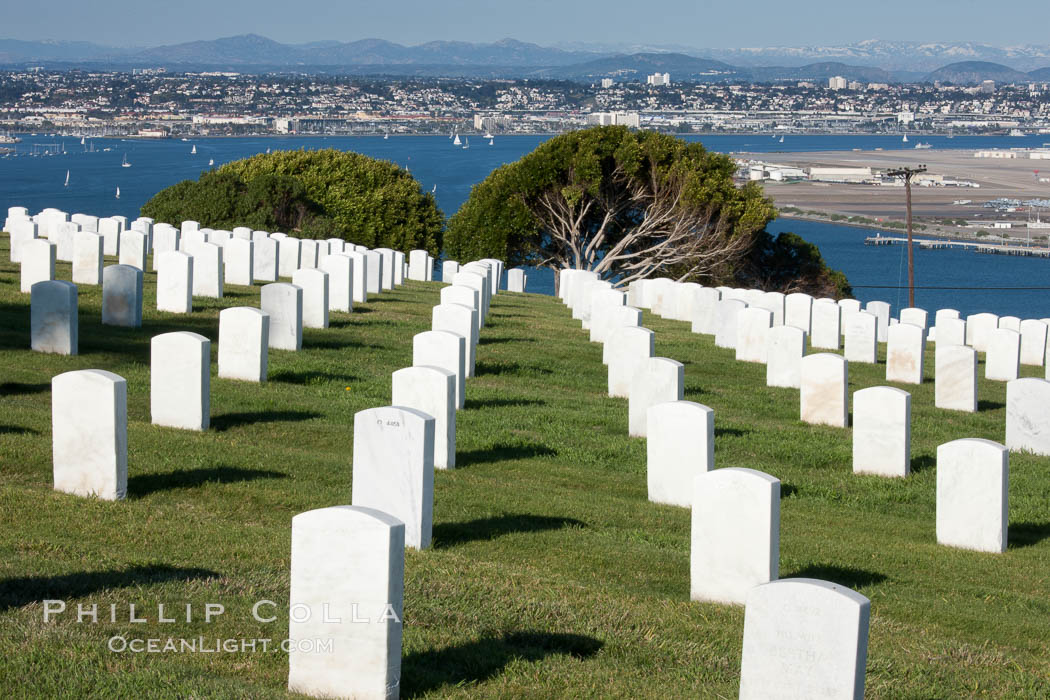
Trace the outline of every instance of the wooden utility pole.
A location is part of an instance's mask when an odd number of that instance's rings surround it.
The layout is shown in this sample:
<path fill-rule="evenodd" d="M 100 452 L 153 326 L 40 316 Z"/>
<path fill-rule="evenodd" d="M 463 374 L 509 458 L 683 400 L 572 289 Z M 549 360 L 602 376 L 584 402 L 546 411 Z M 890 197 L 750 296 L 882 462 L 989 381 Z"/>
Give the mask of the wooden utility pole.
<path fill-rule="evenodd" d="M 909 307 L 915 307 L 914 292 L 914 267 L 913 256 L 911 178 L 916 174 L 926 172 L 927 168 L 924 164 L 913 168 L 906 167 L 890 171 L 886 174 L 892 177 L 900 177 L 904 179 L 906 194 L 906 215 L 908 267 Z"/>

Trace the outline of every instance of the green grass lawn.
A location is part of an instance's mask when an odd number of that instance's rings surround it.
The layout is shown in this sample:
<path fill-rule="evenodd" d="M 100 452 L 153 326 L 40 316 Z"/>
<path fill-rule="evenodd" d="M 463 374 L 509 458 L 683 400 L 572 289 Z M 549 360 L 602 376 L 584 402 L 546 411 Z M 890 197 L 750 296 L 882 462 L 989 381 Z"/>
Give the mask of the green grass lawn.
<path fill-rule="evenodd" d="M 288 606 L 290 518 L 305 510 L 350 503 L 353 413 L 390 402 L 390 373 L 411 363 L 413 334 L 428 330 L 441 283 L 411 283 L 356 307 L 353 314 L 333 313 L 330 330 L 305 330 L 302 352 L 270 351 L 269 383 L 259 385 L 216 378 L 218 311 L 229 306 L 258 305 L 258 288 L 229 287 L 223 300 L 196 300 L 192 316 L 156 312 L 154 273 L 147 273 L 142 329 L 100 326 L 101 288 L 80 286 L 80 356 L 62 357 L 29 351 L 29 295 L 21 295 L 5 236 L 0 239 L 0 693 L 5 697 L 286 697 L 287 655 L 279 651 L 219 653 L 113 653 L 106 648 L 109 638 L 286 638 L 286 616 L 266 625 L 251 618 L 251 605 L 264 598 Z M 466 408 L 457 414 L 457 470 L 435 473 L 433 549 L 406 552 L 402 697 L 737 697 L 744 609 L 689 601 L 689 511 L 646 501 L 645 440 L 627 438 L 627 402 L 608 398 L 601 350 L 555 298 L 501 293 L 495 299 L 478 348 L 477 376 L 467 380 Z M 1050 458 L 1010 455 L 1010 548 L 998 555 L 948 549 L 935 542 L 935 455 L 938 444 L 969 436 L 1004 441 L 1006 384 L 980 380 L 980 412 L 972 416 L 933 408 L 933 352 L 926 357 L 926 384 L 901 387 L 912 393 L 912 476 L 902 481 L 851 474 L 851 430 L 808 426 L 799 421 L 798 391 L 765 387 L 765 366 L 741 363 L 684 324 L 645 314 L 645 325 L 656 332 L 656 353 L 685 363 L 685 398 L 714 408 L 717 467 L 752 467 L 782 479 L 780 576 L 830 579 L 872 599 L 866 690 L 871 698 L 1049 697 L 1050 679 Z M 49 380 L 60 372 L 88 368 L 110 369 L 128 381 L 128 499 L 106 503 L 52 491 Z M 212 339 L 211 429 L 204 434 L 154 427 L 149 418 L 149 342 L 153 334 L 192 330 Z M 885 384 L 885 364 L 850 366 L 850 391 Z M 45 625 L 42 600 L 66 599 L 71 610 Z M 76 624 L 75 603 L 99 606 L 99 622 Z M 227 612 L 209 625 L 202 621 L 204 603 L 222 603 Z M 157 603 L 178 611 L 174 623 L 157 623 Z M 129 623 L 129 602 L 149 620 Z M 58 264 L 58 279 L 70 279 L 69 264 Z M 184 621 L 185 604 L 193 604 L 193 622 Z M 1041 368 L 1023 368 L 1024 376 L 1042 376 Z"/>

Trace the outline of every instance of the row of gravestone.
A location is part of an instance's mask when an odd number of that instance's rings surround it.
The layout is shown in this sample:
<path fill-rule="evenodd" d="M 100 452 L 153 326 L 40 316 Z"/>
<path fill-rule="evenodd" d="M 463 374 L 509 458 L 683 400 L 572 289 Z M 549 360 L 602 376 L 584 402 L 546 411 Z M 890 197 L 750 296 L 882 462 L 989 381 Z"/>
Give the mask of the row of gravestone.
<path fill-rule="evenodd" d="M 153 254 L 152 270 L 159 273 L 167 252 L 182 252 L 195 258 L 196 277 L 191 285 L 192 296 L 221 297 L 225 283 L 240 285 L 277 281 L 281 277 L 291 277 L 301 268 L 329 269 L 346 263 L 326 262 L 328 255 L 365 255 L 367 260 L 354 262 L 361 269 L 352 292 L 332 295 L 339 300 L 339 310 L 347 311 L 352 301 L 366 302 L 368 293 L 375 294 L 401 284 L 404 278 L 419 281 L 433 281 L 434 259 L 424 250 L 410 251 L 407 262 L 404 253 L 385 248 L 370 249 L 335 238 L 323 240 L 300 239 L 278 232 L 255 231 L 247 227 L 236 227 L 231 231 L 201 228 L 196 221 L 182 221 L 181 228 L 142 217 L 128 225 L 126 217 L 101 218 L 82 214 L 69 215 L 56 209 L 47 209 L 31 218 L 24 207 L 10 207 L 4 229 L 11 232 L 10 261 L 22 263 L 22 292 L 29 292 L 34 282 L 53 279 L 55 261 L 71 262 L 73 283 L 100 285 L 104 255 L 117 256 L 119 262 L 147 271 L 147 255 Z M 526 276 L 522 269 L 507 271 L 507 291 L 525 292 Z M 186 307 L 179 293 L 172 310 Z M 442 278 L 449 281 L 457 266 L 453 262 L 451 273 Z M 51 249 L 36 241 L 43 239 L 53 244 Z M 171 265 L 187 266 L 185 261 Z"/>
<path fill-rule="evenodd" d="M 394 372 L 391 377 L 391 405 L 359 411 L 354 417 L 353 466 L 351 504 L 307 512 L 293 518 L 289 638 L 293 640 L 330 639 L 334 649 L 354 649 L 354 654 L 289 653 L 289 690 L 316 696 L 397 697 L 400 680 L 404 568 L 404 547 L 423 549 L 430 547 L 433 517 L 433 470 L 455 468 L 456 411 L 465 405 L 465 378 L 473 375 L 479 333 L 502 271 L 501 261 L 488 259 L 443 271 L 443 277 L 453 283 L 441 289 L 441 303 L 432 308 L 431 329 L 413 337 L 413 365 Z M 348 616 L 367 625 L 342 623 Z M 339 553 L 333 558 L 330 547 L 337 541 Z"/>
<path fill-rule="evenodd" d="M 692 507 L 691 592 L 693 599 L 743 604 L 752 590 L 776 578 L 779 555 L 779 481 L 768 475 L 748 469 L 713 469 L 714 412 L 706 406 L 682 400 L 683 366 L 667 358 L 653 358 L 653 333 L 640 327 L 641 309 L 626 306 L 627 295 L 585 273 L 581 276 L 590 293 L 573 288 L 582 279 L 572 270 L 562 271 L 561 290 L 568 303 L 589 307 L 586 312 L 572 314 L 590 322 L 591 340 L 609 337 L 604 356 L 610 366 L 609 395 L 621 395 L 627 377 L 631 435 L 647 435 L 647 473 L 650 501 Z M 1008 512 L 1008 454 L 1006 448 L 988 440 L 962 439 L 938 447 L 937 514 L 937 542 L 947 545 L 992 552 L 1006 551 Z M 892 387 L 873 387 L 854 394 L 854 472 L 906 476 L 910 459 L 910 394 Z M 770 362 L 784 354 L 785 347 L 793 347 L 793 369 L 801 387 L 802 414 L 813 422 L 846 423 L 846 359 L 829 353 L 804 357 L 805 332 L 792 326 L 771 327 L 771 310 L 755 308 L 756 326 L 778 338 L 768 342 Z M 1012 381 L 1008 386 L 1008 445 L 1020 434 L 1032 439 L 1028 418 L 1050 399 L 1047 382 L 1036 379 Z M 749 318 L 743 306 L 737 308 L 737 359 L 766 361 L 746 354 Z M 973 348 L 945 344 L 943 350 L 965 351 L 976 357 Z M 924 343 L 925 330 L 906 322 L 899 327 L 918 330 Z M 889 326 L 887 334 L 892 346 L 896 328 Z M 843 689 L 858 679 L 843 678 Z M 858 639 L 849 648 L 858 648 L 867 641 Z M 828 377 L 842 377 L 840 382 L 828 381 Z M 976 386 L 976 363 L 971 370 Z M 622 321 L 620 329 L 607 326 Z"/>
<path fill-rule="evenodd" d="M 692 508 L 689 592 L 693 600 L 746 605 L 740 689 L 740 698 L 793 697 L 863 697 L 870 602 L 858 593 L 829 582 L 806 579 L 778 580 L 780 481 L 757 470 L 737 468 L 714 469 L 714 410 L 683 399 L 684 365 L 669 358 L 653 357 L 654 332 L 641 326 L 642 309 L 627 305 L 627 294 L 581 271 L 561 270 L 559 294 L 591 331 L 591 339 L 603 342 L 603 360 L 609 365 L 609 395 L 628 398 L 629 435 L 647 438 L 647 484 L 650 501 Z M 582 294 L 582 286 L 594 287 Z"/>
<path fill-rule="evenodd" d="M 413 337 L 413 365 L 392 374 L 392 405 L 355 414 L 352 505 L 302 513 L 293 519 L 292 588 L 290 598 L 290 639 L 332 639 L 329 654 L 289 654 L 289 688 L 316 695 L 388 696 L 399 682 L 404 563 L 403 546 L 426 548 L 430 544 L 433 504 L 433 469 L 455 466 L 455 411 L 464 405 L 464 378 L 473 374 L 481 309 L 489 306 L 503 263 L 489 260 L 465 265 L 441 291 L 441 303 L 432 309 L 432 330 Z M 81 370 L 53 378 L 53 460 L 55 489 L 107 499 L 124 498 L 127 480 L 127 400 L 125 379 L 103 370 Z M 155 336 L 151 342 L 151 418 L 155 424 L 206 431 L 210 409 L 210 340 L 194 333 L 176 332 Z M 268 329 L 274 314 L 245 306 L 220 311 L 219 376 L 254 380 L 265 379 Z M 268 307 L 267 290 L 291 285 L 271 284 L 263 287 L 261 306 Z M 326 550 L 333 540 L 342 543 L 337 558 Z M 353 611 L 351 624 L 330 615 Z M 371 617 L 372 627 L 359 624 L 362 613 Z"/>
<path fill-rule="evenodd" d="M 877 319 L 886 318 L 887 382 L 921 384 L 927 335 L 925 328 L 927 312 L 921 309 L 903 309 L 900 324 L 889 318 L 889 304 L 870 302 L 871 313 L 860 310 L 856 300 L 812 300 L 808 295 L 768 293 L 757 290 L 724 290 L 731 298 L 723 299 L 721 290 L 667 280 L 641 280 L 630 283 L 639 307 L 628 305 L 632 291 L 625 294 L 588 272 L 572 270 L 562 273 L 561 294 L 589 329 L 593 341 L 615 336 L 611 349 L 607 343 L 603 359 L 609 366 L 609 395 L 626 397 L 636 366 L 621 357 L 652 357 L 652 340 L 641 326 L 641 308 L 650 303 L 675 310 L 682 317 L 683 303 L 669 303 L 670 290 L 678 290 L 678 301 L 691 298 L 693 312 L 705 306 L 713 312 L 715 345 L 735 349 L 737 360 L 767 363 L 767 386 L 801 388 L 800 415 L 805 421 L 845 426 L 848 415 L 845 374 L 848 361 L 873 362 L 877 359 Z M 956 310 L 939 310 L 935 316 L 942 331 L 937 340 L 935 358 L 935 405 L 940 408 L 972 412 L 977 411 L 977 349 L 986 352 L 986 379 L 1011 382 L 1018 378 L 1022 357 L 1026 364 L 1041 365 L 1047 353 L 1047 321 L 979 314 L 960 320 Z M 1007 447 L 1050 455 L 1050 418 L 1031 401 L 1017 399 L 1007 414 Z M 848 318 L 845 357 L 833 355 L 805 363 L 808 336 L 802 325 L 819 328 L 825 315 L 831 331 L 827 345 L 838 346 L 840 314 Z M 1043 379 L 1024 382 L 1031 388 L 1007 393 L 1018 396 L 1050 391 Z M 777 303 L 785 310 L 784 320 L 793 320 L 799 325 L 773 325 Z M 635 412 L 631 434 L 641 434 L 641 410 Z M 652 364 L 672 373 L 674 367 L 663 361 Z M 749 307 L 745 296 L 766 307 Z M 803 388 L 803 365 L 810 368 Z M 695 314 L 692 330 L 698 332 Z"/>

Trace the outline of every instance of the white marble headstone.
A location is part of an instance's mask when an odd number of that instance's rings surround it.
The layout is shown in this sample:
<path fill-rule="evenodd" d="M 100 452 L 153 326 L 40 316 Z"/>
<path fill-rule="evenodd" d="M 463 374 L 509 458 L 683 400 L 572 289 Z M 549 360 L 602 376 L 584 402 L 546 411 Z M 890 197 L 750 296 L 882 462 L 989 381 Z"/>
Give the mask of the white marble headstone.
<path fill-rule="evenodd" d="M 959 548 L 998 553 L 1005 552 L 1007 545 L 1008 508 L 1008 451 L 1003 445 L 984 439 L 965 438 L 940 445 L 937 450 L 936 481 L 936 534 L 938 543 Z"/>
<path fill-rule="evenodd" d="M 140 327 L 142 322 L 143 284 L 143 274 L 142 269 L 126 265 L 112 265 L 104 267 L 101 318 L 102 324 L 129 327 Z"/>
<path fill-rule="evenodd" d="M 978 392 L 977 373 L 977 353 L 973 348 L 963 345 L 946 345 L 938 342 L 935 352 L 935 407 L 945 409 L 963 411 L 972 413 L 977 411 Z"/>
<path fill-rule="evenodd" d="M 222 378 L 258 382 L 265 382 L 267 377 L 269 337 L 269 315 L 260 309 L 249 307 L 231 307 L 219 312 L 218 357 L 218 376 Z"/>
<path fill-rule="evenodd" d="M 399 406 L 386 406 L 359 411 L 354 417 L 352 504 L 376 509 L 388 513 L 405 524 L 405 546 L 417 549 L 427 549 L 432 537 L 435 418 L 415 409 Z"/>
<path fill-rule="evenodd" d="M 849 362 L 874 364 L 878 362 L 877 347 L 877 320 L 874 315 L 863 311 L 857 311 L 849 314 L 845 323 L 844 336 L 844 355 Z"/>
<path fill-rule="evenodd" d="M 900 323 L 888 328 L 886 376 L 886 381 L 913 384 L 922 384 L 923 376 L 925 349 L 925 331 L 918 326 L 906 323 Z"/>
<path fill-rule="evenodd" d="M 767 359 L 768 340 L 773 323 L 773 312 L 765 308 L 749 307 L 738 312 L 737 319 L 736 360 L 740 361 L 765 363 Z"/>
<path fill-rule="evenodd" d="M 1007 382 L 1006 431 L 1006 447 L 1013 451 L 1027 451 L 1039 455 L 1050 455 L 1050 381 L 1037 378 L 1022 378 Z"/>
<path fill-rule="evenodd" d="M 342 253 L 331 253 L 325 257 L 320 266 L 328 275 L 329 286 L 328 293 L 329 311 L 351 312 L 353 301 L 353 262 L 349 255 Z"/>
<path fill-rule="evenodd" d="M 811 332 L 811 326 L 813 297 L 808 294 L 796 292 L 789 294 L 785 297 L 785 325 L 789 325 L 803 330 L 808 336 Z"/>
<path fill-rule="evenodd" d="M 449 260 L 442 263 L 442 275 L 441 280 L 447 284 L 451 284 L 454 277 L 459 271 L 459 263 L 456 261 Z"/>
<path fill-rule="evenodd" d="M 334 506 L 301 513 L 292 518 L 289 614 L 288 690 L 316 697 L 397 699 L 400 690 L 403 616 L 405 523 L 390 514 L 377 509 L 354 506 Z"/>
<path fill-rule="evenodd" d="M 31 289 L 31 349 L 38 352 L 72 355 L 78 355 L 78 292 L 75 284 L 62 280 L 49 280 L 35 283 Z"/>
<path fill-rule="evenodd" d="M 1047 324 L 1040 320 L 1032 319 L 1024 319 L 1019 325 L 1021 338 L 1020 347 L 1020 365 L 1043 366 L 1045 362 L 1047 343 L 1047 335 L 1048 329 Z"/>
<path fill-rule="evenodd" d="M 779 570 L 780 480 L 762 472 L 744 468 L 724 468 L 707 472 L 695 477 L 692 490 L 692 521 L 691 525 L 690 588 L 691 599 L 726 604 L 743 604 L 750 589 L 777 579 Z"/>
<path fill-rule="evenodd" d="M 172 332 L 154 336 L 151 340 L 150 396 L 152 424 L 182 429 L 203 431 L 208 429 L 210 421 L 210 340 L 198 334 L 190 332 Z M 184 255 L 176 252 L 164 255 Z"/>
<path fill-rule="evenodd" d="M 456 438 L 456 413 L 455 396 L 456 374 L 439 367 L 421 365 L 403 368 L 392 373 L 392 405 L 413 408 L 435 419 L 434 467 L 438 469 L 451 469 L 455 467 Z"/>
<path fill-rule="evenodd" d="M 146 270 L 147 250 L 147 236 L 139 231 L 125 231 L 120 234 L 120 244 L 119 263 L 122 265 L 127 265 L 135 267 L 142 271 Z"/>
<path fill-rule="evenodd" d="M 52 430 L 54 489 L 82 496 L 95 496 L 104 500 L 124 499 L 127 489 L 127 387 L 124 378 L 104 370 L 88 369 L 59 374 L 52 379 Z"/>
<path fill-rule="evenodd" d="M 268 344 L 270 348 L 296 351 L 302 348 L 303 308 L 303 290 L 296 285 L 285 283 L 273 283 L 262 286 L 260 296 L 260 309 L 269 315 L 269 331 Z"/>
<path fill-rule="evenodd" d="M 739 700 L 769 700 L 773 698 L 805 700 L 863 700 L 864 694 L 870 612 L 870 600 L 854 591 L 829 581 L 791 577 L 752 588 L 746 597 Z"/>
<path fill-rule="evenodd" d="M 435 330 L 416 334 L 413 338 L 413 366 L 434 366 L 455 374 L 455 405 L 458 410 L 465 407 L 465 377 L 467 352 L 466 348 L 467 338 L 456 333 L 440 330 Z"/>
<path fill-rule="evenodd" d="M 655 335 L 649 328 L 624 326 L 612 330 L 605 347 L 609 348 L 608 363 L 608 396 L 613 397 L 628 398 L 632 381 L 639 367 L 654 355 Z"/>
<path fill-rule="evenodd" d="M 30 293 L 33 285 L 38 282 L 55 280 L 56 246 L 44 237 L 25 241 L 21 246 L 22 258 L 20 265 L 20 292 L 25 293 Z"/>
<path fill-rule="evenodd" d="M 773 387 L 799 388 L 801 381 L 801 361 L 806 353 L 806 335 L 804 331 L 794 326 L 782 325 L 770 329 L 768 339 L 766 385 Z"/>
<path fill-rule="evenodd" d="M 847 399 L 848 373 L 848 364 L 844 357 L 827 352 L 804 356 L 801 361 L 800 415 L 803 422 L 841 427 L 848 427 L 848 403 Z"/>
<path fill-rule="evenodd" d="M 714 468 L 714 411 L 709 407 L 691 401 L 672 401 L 651 405 L 647 412 L 647 474 L 648 497 L 651 502 L 691 507 L 692 485 L 695 477 Z"/>
<path fill-rule="evenodd" d="M 911 394 L 895 387 L 868 387 L 853 394 L 853 473 L 895 477 L 906 477 L 910 474 Z"/>
<path fill-rule="evenodd" d="M 96 286 L 101 284 L 104 260 L 103 249 L 103 238 L 96 233 L 83 231 L 73 234 L 72 281 L 77 284 Z"/>
<path fill-rule="evenodd" d="M 301 256 L 301 242 L 298 238 L 286 237 L 277 238 L 278 248 L 278 273 L 279 277 L 291 278 L 295 271 L 299 269 Z"/>
<path fill-rule="evenodd" d="M 465 338 L 465 377 L 471 377 L 475 376 L 476 355 L 479 333 L 477 312 L 474 308 L 460 304 L 440 304 L 432 307 L 432 331 L 449 331 Z"/>
<path fill-rule="evenodd" d="M 841 334 L 841 307 L 836 303 L 817 299 L 812 306 L 812 315 L 810 344 L 813 348 L 837 350 L 840 346 Z"/>
<path fill-rule="evenodd" d="M 684 391 L 684 364 L 671 359 L 660 357 L 651 357 L 639 363 L 630 384 L 630 390 L 628 398 L 629 437 L 647 437 L 647 414 L 650 407 L 656 404 L 671 401 L 682 401 Z"/>
<path fill-rule="evenodd" d="M 716 303 L 716 319 L 717 329 L 715 335 L 715 345 L 720 348 L 735 349 L 737 338 L 737 332 L 739 313 L 747 307 L 746 302 L 738 299 L 723 299 Z"/>
<path fill-rule="evenodd" d="M 159 255 L 160 260 L 157 267 L 156 300 L 158 311 L 162 311 L 174 313 L 192 313 L 192 290 L 193 286 L 194 258 L 187 253 L 176 251 L 167 251 Z"/>
<path fill-rule="evenodd" d="M 1019 374 L 1020 346 L 1021 337 L 1019 332 L 1005 327 L 990 330 L 986 339 L 985 378 L 989 380 L 1002 381 L 1010 381 L 1018 378 Z"/>
<path fill-rule="evenodd" d="M 306 328 L 329 328 L 329 285 L 328 274 L 322 270 L 311 267 L 302 267 L 292 275 L 292 284 L 302 289 L 302 325 Z"/>

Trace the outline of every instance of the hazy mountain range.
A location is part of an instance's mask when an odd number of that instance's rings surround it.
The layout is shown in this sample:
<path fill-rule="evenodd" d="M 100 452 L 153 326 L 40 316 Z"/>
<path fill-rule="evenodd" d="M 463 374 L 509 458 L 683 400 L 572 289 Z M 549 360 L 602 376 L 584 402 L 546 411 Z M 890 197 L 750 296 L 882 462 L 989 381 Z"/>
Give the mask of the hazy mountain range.
<path fill-rule="evenodd" d="M 160 67 L 177 70 L 294 71 L 373 75 L 476 77 L 522 77 L 586 80 L 608 77 L 634 79 L 656 71 L 671 73 L 673 79 L 731 80 L 735 81 L 822 80 L 835 74 L 865 82 L 939 80 L 966 84 L 988 79 L 1004 82 L 1050 79 L 1050 46 L 998 47 L 970 42 L 936 43 L 866 41 L 844 46 L 717 49 L 697 49 L 683 46 L 572 43 L 549 47 L 508 39 L 492 43 L 434 41 L 412 47 L 378 39 L 285 44 L 257 35 L 248 35 L 146 48 L 114 48 L 86 42 L 28 41 L 0 38 L 0 66 L 90 67 L 97 68 Z"/>

